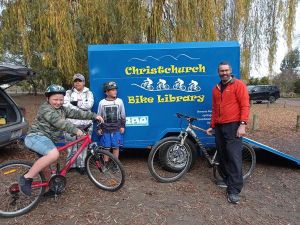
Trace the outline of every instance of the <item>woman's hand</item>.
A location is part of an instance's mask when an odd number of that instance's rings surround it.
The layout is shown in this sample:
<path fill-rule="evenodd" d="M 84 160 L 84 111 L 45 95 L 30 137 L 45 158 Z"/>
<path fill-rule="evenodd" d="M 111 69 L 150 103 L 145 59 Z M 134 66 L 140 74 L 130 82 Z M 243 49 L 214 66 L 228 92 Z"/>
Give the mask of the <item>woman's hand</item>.
<path fill-rule="evenodd" d="M 79 128 L 76 133 L 77 136 L 83 136 L 84 135 L 83 130 L 82 132 Z"/>

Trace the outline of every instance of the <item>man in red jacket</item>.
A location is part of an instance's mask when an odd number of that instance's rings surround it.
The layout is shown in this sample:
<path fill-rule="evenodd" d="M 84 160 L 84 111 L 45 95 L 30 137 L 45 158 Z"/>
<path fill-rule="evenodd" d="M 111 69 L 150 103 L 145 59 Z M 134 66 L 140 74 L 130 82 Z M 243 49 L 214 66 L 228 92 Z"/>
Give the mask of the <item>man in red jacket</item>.
<path fill-rule="evenodd" d="M 231 74 L 232 70 L 230 64 L 227 62 L 221 62 L 218 67 L 218 72 L 221 79 L 220 83 L 216 85 L 213 90 L 212 114 L 210 128 L 207 130 L 207 134 L 212 135 L 214 128 L 215 132 L 216 142 L 216 147 L 218 151 L 219 157 L 220 168 L 224 175 L 224 180 L 217 181 L 217 185 L 221 187 L 227 187 L 227 197 L 229 202 L 236 204 L 240 201 L 239 193 L 241 192 L 243 186 L 242 163 L 242 142 L 241 137 L 246 133 L 245 129 L 247 124 L 250 109 L 249 100 L 249 96 L 246 85 L 241 81 L 235 78 Z"/>

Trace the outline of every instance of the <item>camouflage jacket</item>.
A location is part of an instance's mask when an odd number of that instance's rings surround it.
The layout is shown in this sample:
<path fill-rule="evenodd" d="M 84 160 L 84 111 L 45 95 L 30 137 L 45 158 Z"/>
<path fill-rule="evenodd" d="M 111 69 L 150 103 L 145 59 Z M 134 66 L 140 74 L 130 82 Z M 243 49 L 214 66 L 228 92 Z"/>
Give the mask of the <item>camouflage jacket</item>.
<path fill-rule="evenodd" d="M 59 137 L 62 133 L 62 130 L 72 134 L 76 134 L 78 130 L 77 126 L 66 120 L 66 118 L 81 119 L 85 119 L 90 120 L 95 118 L 96 114 L 91 112 L 73 109 L 63 106 L 57 109 L 53 107 L 47 102 L 44 102 L 40 107 L 38 111 L 37 115 L 30 128 L 28 133 L 41 133 L 49 138 L 53 141 L 58 141 Z"/>

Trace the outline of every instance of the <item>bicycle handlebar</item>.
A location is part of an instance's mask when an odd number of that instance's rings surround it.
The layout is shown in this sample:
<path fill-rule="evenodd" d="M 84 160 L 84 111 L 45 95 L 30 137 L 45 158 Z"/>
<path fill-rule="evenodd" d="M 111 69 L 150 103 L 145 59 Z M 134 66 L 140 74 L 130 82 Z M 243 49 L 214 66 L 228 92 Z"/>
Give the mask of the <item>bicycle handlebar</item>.
<path fill-rule="evenodd" d="M 188 116 L 180 113 L 176 113 L 176 116 L 179 118 L 184 118 L 191 124 L 192 124 L 193 121 L 198 121 L 201 119 L 197 118 Z M 198 130 L 206 134 L 207 134 L 207 131 L 206 130 L 202 128 L 197 126 L 191 125 L 194 130 Z M 214 135 L 214 132 L 213 133 Z"/>
<path fill-rule="evenodd" d="M 101 122 L 97 120 L 93 120 L 93 122 L 91 123 L 90 123 L 84 127 L 80 129 L 82 129 L 82 132 L 83 130 L 86 134 L 87 133 L 89 129 L 93 124 L 94 121 L 95 122 L 97 123 L 97 128 L 101 123 Z"/>
<path fill-rule="evenodd" d="M 184 118 L 188 121 L 192 123 L 193 121 L 197 121 L 200 119 L 197 118 L 188 116 L 180 113 L 176 113 L 176 116 L 179 118 Z"/>

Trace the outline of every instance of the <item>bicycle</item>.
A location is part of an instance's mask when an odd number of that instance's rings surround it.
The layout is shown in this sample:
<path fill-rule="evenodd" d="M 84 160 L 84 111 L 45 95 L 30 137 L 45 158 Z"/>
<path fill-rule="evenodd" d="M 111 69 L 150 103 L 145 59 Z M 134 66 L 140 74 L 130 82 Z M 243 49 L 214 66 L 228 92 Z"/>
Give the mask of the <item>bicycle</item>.
<path fill-rule="evenodd" d="M 188 87 L 188 91 L 200 91 L 201 90 L 199 86 L 192 83 L 190 83 Z"/>
<path fill-rule="evenodd" d="M 0 165 L 0 178 L 1 182 L 0 187 L 0 217 L 13 217 L 22 215 L 30 211 L 36 206 L 43 195 L 47 187 L 55 194 L 55 198 L 65 191 L 66 183 L 66 174 L 81 152 L 88 146 L 88 153 L 85 161 L 86 173 L 93 184 L 100 189 L 113 192 L 119 190 L 124 185 L 125 179 L 125 174 L 124 169 L 121 163 L 113 154 L 108 151 L 98 147 L 96 143 L 92 143 L 91 137 L 88 133 L 88 128 L 93 124 L 91 123 L 83 129 L 85 135 L 74 141 L 66 143 L 64 146 L 58 147 L 58 151 L 61 152 L 76 144 L 81 143 L 81 145 L 73 156 L 60 171 L 58 162 L 55 170 L 51 170 L 51 176 L 48 180 L 45 178 L 44 171 L 41 171 L 37 176 L 33 178 L 32 187 L 32 192 L 31 196 L 27 196 L 22 193 L 19 188 L 18 181 L 19 177 L 28 171 L 33 164 L 31 162 L 20 160 L 10 161 Z M 108 157 L 109 160 L 104 161 L 104 156 Z"/>
<path fill-rule="evenodd" d="M 158 82 L 157 89 L 158 90 L 167 90 L 171 87 L 167 84 L 163 84 L 162 82 Z"/>
<path fill-rule="evenodd" d="M 143 88 L 151 91 L 155 89 L 154 88 L 152 84 L 148 81 L 147 80 L 145 81 L 141 84 L 142 89 Z"/>
<path fill-rule="evenodd" d="M 203 145 L 194 130 L 198 130 L 206 133 L 206 130 L 197 126 L 193 125 L 193 122 L 200 119 L 188 116 L 176 112 L 177 118 L 185 118 L 188 124 L 180 133 L 178 137 L 173 136 L 164 138 L 162 139 L 154 145 L 148 157 L 148 168 L 151 174 L 157 181 L 165 183 L 177 181 L 187 173 L 193 163 L 192 161 L 196 156 L 197 147 L 198 147 L 208 162 L 209 166 L 213 168 L 213 175 L 216 180 L 224 177 L 224 175 L 220 169 L 217 159 L 217 149 L 211 152 L 203 146 Z M 243 179 L 245 180 L 250 177 L 255 167 L 256 161 L 256 157 L 254 149 L 248 144 L 243 142 L 243 150 L 242 154 L 243 158 Z M 196 142 L 194 143 L 191 141 L 190 136 Z"/>
<path fill-rule="evenodd" d="M 173 89 L 178 90 L 184 91 L 186 88 L 187 87 L 182 84 L 181 85 L 179 81 L 176 81 L 174 85 L 173 84 Z"/>

